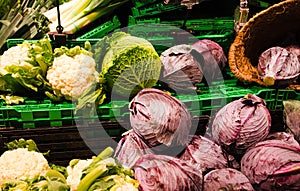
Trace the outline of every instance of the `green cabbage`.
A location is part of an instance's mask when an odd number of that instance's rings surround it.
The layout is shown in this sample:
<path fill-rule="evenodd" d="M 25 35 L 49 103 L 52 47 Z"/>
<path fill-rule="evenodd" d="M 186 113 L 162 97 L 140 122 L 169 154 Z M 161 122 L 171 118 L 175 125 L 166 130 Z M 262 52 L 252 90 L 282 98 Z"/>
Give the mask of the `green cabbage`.
<path fill-rule="evenodd" d="M 136 95 L 139 91 L 145 88 L 155 85 L 160 75 L 160 71 L 162 66 L 159 56 L 154 48 L 151 43 L 144 39 L 138 37 L 132 36 L 122 32 L 117 33 L 113 34 L 112 39 L 108 45 L 102 63 L 102 70 L 101 75 L 106 79 L 107 91 L 115 90 L 118 95 L 128 95 L 132 96 Z M 101 40 L 99 43 L 102 44 Z"/>
<path fill-rule="evenodd" d="M 99 105 L 102 104 L 109 95 L 114 95 L 131 98 L 137 94 L 141 89 L 153 87 L 157 82 L 160 76 L 162 65 L 160 58 L 153 46 L 150 42 L 142 38 L 136 37 L 124 32 L 115 32 L 113 35 L 105 37 L 95 44 L 93 48 L 93 53 L 95 60 L 98 65 L 100 73 L 99 75 L 100 79 L 100 84 L 96 91 L 91 90 L 80 98 L 77 108 L 81 108 L 88 103 L 95 103 Z"/>

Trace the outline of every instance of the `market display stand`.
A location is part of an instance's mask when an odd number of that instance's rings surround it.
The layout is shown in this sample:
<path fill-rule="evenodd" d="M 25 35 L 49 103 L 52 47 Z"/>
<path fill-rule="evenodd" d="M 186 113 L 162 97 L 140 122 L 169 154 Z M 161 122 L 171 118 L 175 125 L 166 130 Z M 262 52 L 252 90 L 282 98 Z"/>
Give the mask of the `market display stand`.
<path fill-rule="evenodd" d="M 0 152 L 1 154 L 7 149 L 5 143 L 21 138 L 28 139 L 33 139 L 36 143 L 41 152 L 46 152 L 50 150 L 50 154 L 46 156 L 49 162 L 57 165 L 61 165 L 65 166 L 68 165 L 70 160 L 75 158 L 86 159 L 96 155 L 95 151 L 99 150 L 99 151 L 111 145 L 112 141 L 116 144 L 121 138 L 123 133 L 130 129 L 129 120 L 125 119 L 121 121 L 100 121 L 96 123 L 92 123 L 84 127 L 71 126 L 53 127 L 28 128 L 24 129 L 12 128 L 0 128 Z M 196 135 L 205 135 L 206 128 L 209 123 L 210 116 L 204 115 L 205 116 L 195 117 L 192 120 L 192 131 Z M 283 131 L 284 125 L 283 120 L 283 114 L 281 110 L 271 111 L 272 123 L 272 127 L 271 131 Z M 83 127 L 85 131 L 83 135 L 80 131 Z M 90 135 L 93 138 L 89 138 L 89 133 Z"/>

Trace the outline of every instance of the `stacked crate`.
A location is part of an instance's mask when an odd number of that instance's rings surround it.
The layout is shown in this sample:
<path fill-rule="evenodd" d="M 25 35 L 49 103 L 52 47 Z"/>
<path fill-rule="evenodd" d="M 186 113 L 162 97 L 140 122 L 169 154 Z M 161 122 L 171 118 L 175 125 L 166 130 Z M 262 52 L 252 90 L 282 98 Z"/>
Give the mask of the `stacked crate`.
<path fill-rule="evenodd" d="M 229 15 L 222 15 L 219 17 L 210 17 L 201 12 L 205 7 L 200 4 L 189 10 L 185 5 L 177 4 L 166 4 L 162 1 L 148 0 L 141 1 L 133 0 L 132 14 L 129 15 L 128 24 L 128 32 L 136 36 L 142 37 L 150 41 L 156 47 L 160 48 L 159 51 L 177 44 L 189 44 L 199 39 L 209 39 L 219 43 L 226 51 L 229 47 L 234 37 L 234 27 L 233 14 Z"/>

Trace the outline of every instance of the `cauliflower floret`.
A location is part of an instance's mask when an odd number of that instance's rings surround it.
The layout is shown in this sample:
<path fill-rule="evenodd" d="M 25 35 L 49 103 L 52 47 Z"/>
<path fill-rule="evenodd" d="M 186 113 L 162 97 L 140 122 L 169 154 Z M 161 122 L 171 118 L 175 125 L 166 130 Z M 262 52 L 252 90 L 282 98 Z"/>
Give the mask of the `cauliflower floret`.
<path fill-rule="evenodd" d="M 15 180 L 22 180 L 30 178 L 32 178 L 39 175 L 44 176 L 50 168 L 48 162 L 43 155 L 44 154 L 34 151 L 30 151 L 29 152 L 27 148 L 20 148 L 12 150 L 6 151 L 1 155 L 0 160 L 0 185 L 5 182 Z"/>
<path fill-rule="evenodd" d="M 25 45 L 27 44 L 21 44 L 23 45 L 14 46 L 5 51 L 1 57 L 0 58 L 0 73 L 4 75 L 8 73 L 4 68 L 7 66 L 15 65 L 22 66 L 27 66 L 25 65 L 32 66 L 25 60 L 28 60 L 28 53 L 29 47 Z"/>
<path fill-rule="evenodd" d="M 70 164 L 67 168 L 67 173 L 68 175 L 66 180 L 68 185 L 69 185 L 71 189 L 70 191 L 76 191 L 80 181 L 82 175 L 82 171 L 90 165 L 93 160 L 94 159 L 88 159 L 86 160 L 79 160 L 77 164 L 73 166 L 70 166 Z"/>
<path fill-rule="evenodd" d="M 95 60 L 91 56 L 81 53 L 71 57 L 64 54 L 54 59 L 53 64 L 49 69 L 46 77 L 49 82 L 53 88 L 57 95 L 58 92 L 64 95 L 66 99 L 71 100 L 76 99 L 84 93 L 93 83 L 98 82 L 98 78 L 99 74 L 96 70 L 96 65 Z"/>
<path fill-rule="evenodd" d="M 122 175 L 111 175 L 104 178 L 105 181 L 108 181 L 109 179 L 113 179 L 116 184 L 112 187 L 111 186 L 110 191 L 138 191 L 138 185 L 137 181 L 133 179 L 126 175 L 124 177 L 123 173 Z M 101 189 L 97 189 L 94 191 L 101 191 Z"/>

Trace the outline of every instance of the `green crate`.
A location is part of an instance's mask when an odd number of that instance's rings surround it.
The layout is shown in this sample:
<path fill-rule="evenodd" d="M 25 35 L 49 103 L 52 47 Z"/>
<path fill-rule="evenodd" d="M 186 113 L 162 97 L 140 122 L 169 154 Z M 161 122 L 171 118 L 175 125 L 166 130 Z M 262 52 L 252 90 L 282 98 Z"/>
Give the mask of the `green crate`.
<path fill-rule="evenodd" d="M 187 30 L 198 31 L 208 31 L 211 33 L 214 31 L 225 31 L 223 30 L 229 31 L 233 31 L 234 29 L 234 19 L 230 17 L 220 17 L 222 18 L 195 19 L 191 19 L 187 20 L 185 25 Z M 170 26 L 181 27 L 183 26 L 184 20 L 172 20 L 164 21 L 157 17 L 158 18 L 137 18 L 133 16 L 130 15 L 128 21 L 128 26 L 140 24 L 150 23 L 153 24 L 162 24 Z"/>
<path fill-rule="evenodd" d="M 128 107 L 130 101 L 119 100 L 115 100 L 97 107 L 97 114 L 93 115 L 88 115 L 80 112 L 75 115 L 74 113 L 75 105 L 69 102 L 58 103 L 54 103 L 49 100 L 35 101 L 37 100 L 26 100 L 24 104 L 14 105 L 6 105 L 2 99 L 0 105 L 0 127 L 7 128 L 7 127 L 24 128 L 53 127 L 77 125 L 83 122 L 93 123 L 99 121 L 114 121 L 127 118 L 130 114 Z M 233 101 L 241 98 L 248 94 L 253 94 L 258 96 L 265 100 L 269 110 L 283 110 L 282 101 L 290 99 L 300 99 L 300 92 L 295 90 L 287 90 L 254 86 L 237 86 L 237 82 L 236 78 L 231 80 L 225 80 L 224 83 L 219 82 L 215 82 L 209 87 L 203 84 L 198 85 L 199 93 L 194 95 L 179 94 L 181 95 L 174 95 L 185 104 L 193 117 L 202 116 L 206 115 L 210 116 L 227 104 Z M 110 132 L 113 134 L 118 134 L 118 132 Z"/>
<path fill-rule="evenodd" d="M 89 41 L 91 44 L 92 45 L 96 44 L 100 39 L 101 38 L 96 38 L 94 39 L 77 39 L 67 40 L 66 42 L 66 46 L 70 48 L 78 45 L 80 46 L 84 46 L 84 43 L 87 41 Z M 19 38 L 15 39 L 8 39 L 6 40 L 7 48 L 12 48 L 10 47 L 17 46 L 19 44 L 21 44 L 26 40 Z M 38 40 L 27 40 L 25 41 L 31 42 L 35 42 Z"/>
<path fill-rule="evenodd" d="M 151 42 L 154 47 L 160 54 L 164 50 L 175 45 L 186 43 L 184 44 L 190 44 L 198 40 L 203 39 L 208 39 L 212 40 L 222 46 L 224 51 L 227 52 L 234 39 L 234 31 L 232 30 L 207 31 L 204 31 L 200 34 L 192 35 L 188 35 L 188 39 L 183 42 L 177 40 L 185 39 L 185 35 L 189 33 L 184 34 L 183 37 L 174 35 L 176 31 L 181 34 L 182 30 L 174 26 L 162 24 L 145 23 L 140 25 L 133 25 L 128 27 L 128 31 L 131 35 L 143 38 Z"/>
<path fill-rule="evenodd" d="M 274 97 L 274 101 L 272 107 L 273 110 L 283 110 L 283 101 L 288 100 L 300 100 L 300 91 L 295 90 L 281 89 L 277 89 L 276 95 Z"/>
<path fill-rule="evenodd" d="M 257 87 L 257 86 L 248 87 L 236 86 L 236 80 L 225 80 L 225 83 L 223 84 L 217 82 L 209 87 L 207 86 L 197 87 L 200 92 L 198 95 L 181 95 L 175 96 L 180 100 L 186 105 L 193 116 L 212 115 L 216 111 L 220 109 L 227 104 L 233 101 L 241 98 L 248 94 L 253 94 L 258 96 L 264 99 L 267 103 L 267 107 L 271 110 L 274 104 L 276 93 L 276 89 L 268 88 Z"/>
<path fill-rule="evenodd" d="M 146 7 L 136 8 L 137 7 L 132 7 L 131 10 L 134 17 L 144 17 L 157 15 L 159 14 L 168 12 L 177 10 L 184 9 L 185 7 L 181 5 L 167 5 L 163 3 L 157 3 L 159 4 L 154 4 Z"/>
<path fill-rule="evenodd" d="M 112 20 L 104 23 L 90 31 L 83 35 L 75 39 L 89 39 L 102 38 L 107 35 L 111 32 L 113 32 L 113 31 L 121 26 L 121 24 L 117 16 L 114 16 Z"/>
<path fill-rule="evenodd" d="M 1 99 L 0 112 L 0 127 L 30 128 L 43 127 L 51 127 L 66 126 L 75 125 L 79 121 L 89 122 L 89 123 L 101 120 L 107 120 L 112 121 L 117 119 L 115 118 L 121 118 L 129 114 L 128 105 L 128 101 L 114 101 L 110 103 L 101 105 L 97 109 L 97 114 L 88 114 L 80 113 L 74 114 L 75 106 L 74 104 L 69 102 L 57 103 L 53 103 L 49 100 L 37 101 L 31 100 L 25 101 L 25 103 L 17 105 L 6 105 L 4 101 Z"/>
<path fill-rule="evenodd" d="M 158 1 L 156 0 L 132 0 L 132 2 L 134 6 L 134 7 L 138 8 L 146 6 L 150 4 L 156 3 Z"/>
<path fill-rule="evenodd" d="M 12 39 L 7 39 L 6 42 L 7 48 L 12 48 L 10 47 L 17 46 L 18 44 L 22 44 L 25 40 L 24 39 L 20 38 L 16 38 Z M 28 42 L 36 42 L 36 40 L 26 40 Z"/>

